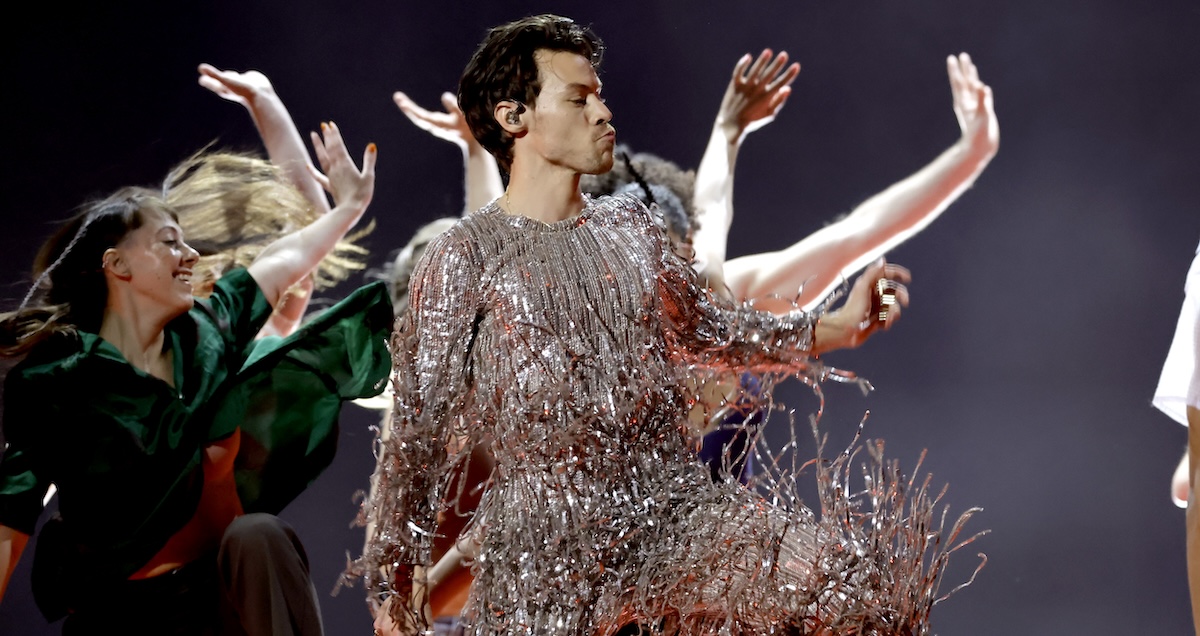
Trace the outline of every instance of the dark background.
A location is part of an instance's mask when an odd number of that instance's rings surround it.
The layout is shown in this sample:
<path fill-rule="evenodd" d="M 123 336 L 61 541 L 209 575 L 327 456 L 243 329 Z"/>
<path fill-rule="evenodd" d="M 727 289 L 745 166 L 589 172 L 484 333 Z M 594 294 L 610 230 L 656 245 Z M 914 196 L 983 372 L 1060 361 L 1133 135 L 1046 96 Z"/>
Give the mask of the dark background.
<path fill-rule="evenodd" d="M 878 389 L 867 399 L 848 387 L 828 386 L 825 427 L 841 445 L 867 408 L 872 412 L 866 434 L 887 439 L 889 454 L 911 469 L 921 454 L 953 511 L 983 506 L 970 527 L 992 532 L 955 557 L 951 580 L 965 579 L 979 550 L 990 559 L 977 582 L 934 610 L 934 628 L 940 634 L 1184 634 L 1190 630 L 1184 561 L 1183 513 L 1168 501 L 1168 479 L 1184 447 L 1185 431 L 1148 405 L 1182 300 L 1183 279 L 1200 234 L 1197 144 L 1200 140 L 1200 8 L 1191 0 L 1134 3 L 1115 0 L 946 0 L 736 3 L 637 1 L 579 3 L 219 2 L 94 3 L 92 9 L 56 2 L 24 5 L 25 18 L 7 20 L 1 58 L 5 114 L 0 157 L 2 307 L 12 309 L 28 287 L 28 264 L 52 225 L 85 199 L 125 185 L 158 183 L 169 166 L 209 142 L 245 150 L 259 147 L 247 114 L 195 85 L 197 63 L 266 72 L 303 131 L 335 119 L 357 153 L 369 140 L 379 143 L 379 184 L 369 213 L 380 225 L 369 241 L 377 265 L 424 221 L 461 211 L 459 150 L 416 129 L 396 110 L 389 95 L 398 88 L 431 108 L 456 79 L 487 26 L 526 14 L 552 10 L 591 24 L 610 46 L 602 76 L 622 142 L 695 167 L 731 69 L 741 53 L 785 48 L 803 67 L 790 102 L 777 121 L 748 139 L 739 166 L 731 256 L 784 247 L 929 161 L 958 137 L 944 71 L 946 54 L 968 50 L 995 93 L 1003 143 L 998 156 L 972 189 L 930 228 L 891 255 L 914 270 L 913 303 L 896 329 L 857 351 L 828 356 L 830 362 L 869 377 Z M 284 513 L 307 545 L 319 591 L 331 590 L 348 552 L 357 554 L 362 530 L 351 528 L 354 491 L 367 485 L 374 414 L 347 406 L 336 464 Z M 0 633 L 52 634 L 28 597 L 29 552 L 0 607 Z M 329 634 L 366 634 L 371 626 L 358 589 L 321 599 Z M 815 403 L 794 385 L 781 395 L 803 413 Z M 75 595 L 89 593 L 83 572 Z"/>

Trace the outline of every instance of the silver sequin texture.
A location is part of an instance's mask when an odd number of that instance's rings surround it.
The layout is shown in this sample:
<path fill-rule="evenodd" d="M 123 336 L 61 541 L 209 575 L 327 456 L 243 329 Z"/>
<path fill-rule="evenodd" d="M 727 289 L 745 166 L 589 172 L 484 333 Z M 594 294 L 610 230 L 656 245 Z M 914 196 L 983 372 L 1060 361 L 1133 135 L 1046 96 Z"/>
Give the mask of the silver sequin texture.
<path fill-rule="evenodd" d="M 800 634 L 923 633 L 945 554 L 924 572 L 920 559 L 939 529 L 929 522 L 933 506 L 922 487 L 907 495 L 898 470 L 875 458 L 866 493 L 852 496 L 837 478 L 850 456 L 820 469 L 823 519 L 781 495 L 788 478 L 774 481 L 772 502 L 735 482 L 715 483 L 695 458 L 694 442 L 681 423 L 692 403 L 687 375 L 742 371 L 802 374 L 815 383 L 822 370 L 807 357 L 815 315 L 798 311 L 779 317 L 717 302 L 697 287 L 691 269 L 664 247 L 663 232 L 654 215 L 631 197 L 590 200 L 581 216 L 551 224 L 505 214 L 493 204 L 467 217 L 431 244 L 413 277 L 410 314 L 400 320 L 394 342 L 396 404 L 389 438 L 379 450 L 375 493 L 364 505 L 364 519 L 375 523 L 374 536 L 351 571 L 365 576 L 371 591 L 408 598 L 413 565 L 429 565 L 437 515 L 453 506 L 451 478 L 470 445 L 488 444 L 497 466 L 476 517 L 483 550 L 473 566 L 476 579 L 464 616 L 469 634 L 603 635 L 634 619 L 669 634 Z"/>

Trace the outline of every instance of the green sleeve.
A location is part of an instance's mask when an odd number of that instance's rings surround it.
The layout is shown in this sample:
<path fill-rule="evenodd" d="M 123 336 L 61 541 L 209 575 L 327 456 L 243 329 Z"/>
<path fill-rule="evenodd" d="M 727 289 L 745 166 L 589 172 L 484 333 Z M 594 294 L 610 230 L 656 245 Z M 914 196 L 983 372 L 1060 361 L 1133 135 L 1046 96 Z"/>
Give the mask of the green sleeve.
<path fill-rule="evenodd" d="M 243 346 L 249 344 L 261 329 L 273 311 L 257 283 L 246 269 L 240 268 L 226 273 L 215 284 L 213 293 L 208 299 L 196 301 L 205 306 L 210 317 L 216 321 L 221 331 L 228 334 L 233 344 Z"/>
<path fill-rule="evenodd" d="M 376 283 L 357 290 L 286 338 L 266 338 L 256 341 L 237 378 L 238 388 L 230 393 L 216 416 L 222 420 L 239 422 L 243 436 L 235 468 L 239 491 L 246 511 L 276 513 L 310 483 L 329 464 L 336 448 L 338 419 L 343 401 L 380 394 L 389 376 L 391 359 L 387 344 L 393 320 L 391 303 L 383 283 Z"/>

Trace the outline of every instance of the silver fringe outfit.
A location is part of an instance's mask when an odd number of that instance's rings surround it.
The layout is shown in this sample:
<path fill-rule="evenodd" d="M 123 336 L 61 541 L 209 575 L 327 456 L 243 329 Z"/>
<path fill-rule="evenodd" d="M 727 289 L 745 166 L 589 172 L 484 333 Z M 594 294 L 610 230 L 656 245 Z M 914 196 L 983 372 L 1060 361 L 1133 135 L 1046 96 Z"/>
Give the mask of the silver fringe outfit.
<path fill-rule="evenodd" d="M 817 634 L 923 633 L 945 554 L 923 569 L 921 557 L 940 528 L 929 528 L 933 504 L 921 488 L 906 510 L 901 477 L 875 456 L 870 505 L 887 509 L 865 512 L 828 468 L 821 468 L 823 519 L 779 496 L 782 480 L 770 501 L 733 480 L 715 484 L 695 456 L 695 441 L 682 423 L 693 402 L 687 379 L 690 374 L 753 371 L 820 378 L 822 368 L 809 360 L 816 314 L 796 310 L 781 317 L 719 302 L 697 287 L 692 269 L 670 251 L 656 216 L 630 196 L 590 200 L 581 216 L 551 224 L 503 213 L 494 203 L 465 218 L 432 243 L 413 277 L 410 314 L 401 319 L 393 342 L 395 407 L 389 439 L 380 445 L 375 490 L 364 506 L 363 520 L 374 524 L 373 536 L 350 572 L 365 576 L 371 592 L 411 598 L 414 566 L 429 566 L 438 513 L 451 515 L 461 487 L 454 479 L 475 444 L 488 444 L 497 464 L 473 523 L 482 548 L 472 565 L 476 579 L 463 616 L 467 634 L 605 635 L 634 620 L 662 634 Z M 407 603 L 395 602 L 393 616 L 408 613 Z"/>

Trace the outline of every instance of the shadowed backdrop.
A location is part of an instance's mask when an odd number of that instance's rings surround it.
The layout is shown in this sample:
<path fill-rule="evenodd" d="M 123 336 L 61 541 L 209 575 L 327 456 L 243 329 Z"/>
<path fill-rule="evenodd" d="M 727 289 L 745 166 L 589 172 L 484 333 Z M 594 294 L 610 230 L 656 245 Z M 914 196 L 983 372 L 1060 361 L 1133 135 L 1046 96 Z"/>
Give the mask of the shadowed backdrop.
<path fill-rule="evenodd" d="M 5 118 L 1 157 L 0 309 L 14 309 L 28 287 L 30 262 L 52 227 L 86 199 L 126 185 L 159 183 L 170 166 L 206 144 L 258 150 L 257 132 L 243 110 L 196 85 L 198 63 L 266 72 L 303 132 L 334 119 L 357 156 L 369 140 L 379 145 L 378 184 L 368 215 L 379 224 L 367 241 L 377 266 L 422 223 L 462 210 L 461 160 L 458 149 L 413 127 L 395 107 L 390 94 L 399 89 L 430 109 L 450 89 L 488 26 L 529 13 L 554 12 L 591 24 L 609 46 L 601 76 L 620 142 L 695 167 L 732 67 L 742 53 L 783 49 L 803 65 L 791 98 L 776 121 L 748 138 L 740 155 L 730 256 L 783 248 L 930 161 L 959 136 L 945 74 L 945 56 L 967 50 L 994 91 L 1002 141 L 999 154 L 979 180 L 942 218 L 890 256 L 913 270 L 912 304 L 897 327 L 856 351 L 830 354 L 827 362 L 869 378 L 878 390 L 866 398 L 850 387 L 827 386 L 824 429 L 839 450 L 869 408 L 866 436 L 886 438 L 888 454 L 910 470 L 927 448 L 925 463 L 953 513 L 981 505 L 969 528 L 992 532 L 954 556 L 949 582 L 966 580 L 981 550 L 989 560 L 976 582 L 933 610 L 934 631 L 943 634 L 1183 634 L 1190 630 L 1181 511 L 1169 503 L 1167 482 L 1184 448 L 1186 431 L 1148 405 L 1178 315 L 1185 273 L 1200 238 L 1198 147 L 1200 140 L 1200 6 L 1184 0 L 1137 4 L 1112 0 L 915 0 L 907 2 L 673 2 L 411 3 L 375 1 L 100 3 L 81 9 L 58 3 L 30 4 L 0 44 Z M 296 527 L 308 551 L 329 634 L 367 634 L 371 628 L 360 588 L 329 596 L 347 559 L 361 547 L 354 493 L 368 484 L 375 414 L 347 406 L 335 464 L 282 515 Z M 29 594 L 30 548 L 0 606 L 0 634 L 58 634 L 39 615 Z M 791 384 L 778 395 L 802 416 L 817 405 L 807 390 Z M 82 571 L 73 594 L 89 594 L 88 573 Z"/>

